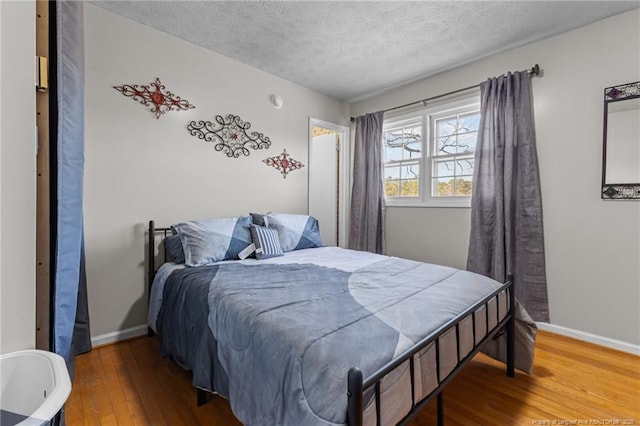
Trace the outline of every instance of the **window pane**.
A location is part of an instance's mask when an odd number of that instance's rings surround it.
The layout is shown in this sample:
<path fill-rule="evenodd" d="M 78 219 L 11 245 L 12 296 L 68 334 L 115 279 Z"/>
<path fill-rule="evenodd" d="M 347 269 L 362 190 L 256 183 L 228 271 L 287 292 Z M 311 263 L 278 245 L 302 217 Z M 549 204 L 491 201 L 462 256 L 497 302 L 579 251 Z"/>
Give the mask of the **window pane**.
<path fill-rule="evenodd" d="M 401 178 L 404 179 L 417 179 L 419 176 L 419 167 L 418 163 L 413 165 L 406 165 L 401 167 Z"/>
<path fill-rule="evenodd" d="M 465 176 L 456 179 L 455 184 L 455 196 L 471 196 L 472 190 L 472 176 Z"/>
<path fill-rule="evenodd" d="M 400 179 L 400 167 L 398 166 L 395 166 L 391 167 L 385 167 L 384 170 L 384 179 L 387 180 Z"/>
<path fill-rule="evenodd" d="M 395 146 L 385 145 L 385 161 L 393 161 L 400 160 L 402 159 L 403 149 L 401 146 Z"/>
<path fill-rule="evenodd" d="M 453 176 L 455 172 L 455 161 L 451 160 L 452 161 L 437 161 L 436 164 L 434 176 L 442 177 L 447 176 Z"/>
<path fill-rule="evenodd" d="M 416 141 L 418 142 L 412 142 L 408 143 L 404 146 L 404 150 L 403 155 L 404 155 L 404 159 L 414 159 L 421 158 L 421 145 L 422 145 L 421 141 Z"/>
<path fill-rule="evenodd" d="M 441 138 L 437 138 L 437 150 L 436 155 L 451 154 L 456 153 L 456 136 L 454 135 L 452 136 L 448 136 Z"/>
<path fill-rule="evenodd" d="M 419 183 L 418 179 L 413 179 L 409 180 L 401 180 L 401 196 L 413 197 L 417 197 L 419 194 Z"/>
<path fill-rule="evenodd" d="M 461 132 L 477 131 L 479 127 L 480 116 L 479 112 L 475 112 L 477 113 L 465 114 L 460 116 L 460 123 L 459 127 Z"/>
<path fill-rule="evenodd" d="M 451 177 L 443 178 L 437 178 L 433 179 L 433 196 L 439 197 L 456 196 L 471 196 L 472 190 L 472 176 L 466 176 L 462 177 L 456 178 Z"/>
<path fill-rule="evenodd" d="M 414 125 L 409 127 L 405 127 L 388 131 L 384 133 L 385 154 L 385 161 L 393 161 L 415 159 L 421 158 L 422 154 L 422 125 Z"/>
<path fill-rule="evenodd" d="M 384 149 L 385 161 L 393 161 L 402 160 L 403 150 L 403 133 L 401 128 L 400 130 L 396 130 L 385 132 L 383 136 L 384 144 Z"/>
<path fill-rule="evenodd" d="M 455 186 L 453 177 L 448 177 L 446 178 L 436 178 L 432 180 L 434 181 L 433 196 L 437 197 L 442 196 L 453 196 L 455 193 Z"/>
<path fill-rule="evenodd" d="M 385 183 L 385 196 L 389 197 L 398 196 L 400 195 L 400 181 L 398 180 L 386 180 Z"/>
<path fill-rule="evenodd" d="M 477 139 L 477 132 L 473 132 L 471 133 L 466 133 L 458 135 L 457 151 L 458 153 L 471 152 L 475 152 Z"/>
<path fill-rule="evenodd" d="M 384 140 L 386 144 L 393 145 L 401 145 L 402 141 L 403 134 L 402 129 L 396 129 L 396 130 L 385 132 L 384 136 Z"/>
<path fill-rule="evenodd" d="M 421 125 L 416 125 L 418 126 L 409 127 L 404 129 L 404 134 L 405 142 L 408 143 L 412 142 L 419 141 L 421 140 L 422 132 Z"/>
<path fill-rule="evenodd" d="M 456 133 L 457 125 L 457 120 L 455 116 L 454 117 L 450 117 L 446 119 L 436 120 L 436 137 L 440 138 L 443 137 L 452 135 Z"/>
<path fill-rule="evenodd" d="M 468 175 L 472 175 L 473 173 L 474 162 L 474 158 L 456 158 L 456 168 L 455 175 L 457 176 Z"/>

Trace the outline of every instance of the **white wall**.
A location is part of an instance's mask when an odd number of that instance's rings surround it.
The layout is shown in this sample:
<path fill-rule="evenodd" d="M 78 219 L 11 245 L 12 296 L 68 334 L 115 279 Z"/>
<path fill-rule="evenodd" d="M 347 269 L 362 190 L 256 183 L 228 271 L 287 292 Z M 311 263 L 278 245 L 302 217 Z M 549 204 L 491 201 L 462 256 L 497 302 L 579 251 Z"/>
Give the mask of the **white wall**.
<path fill-rule="evenodd" d="M 634 344 L 640 344 L 640 201 L 604 201 L 600 198 L 603 110 L 603 91 L 606 87 L 640 80 L 640 10 L 634 10 L 551 38 L 524 46 L 451 71 L 407 85 L 376 97 L 351 104 L 351 113 L 355 116 L 469 86 L 507 71 L 526 69 L 539 62 L 544 76 L 532 79 L 538 151 L 542 186 L 546 257 L 551 323 L 569 328 Z M 468 209 L 408 208 L 392 207 L 387 210 L 387 241 L 389 253 L 464 268 L 468 243 L 470 218 Z"/>
<path fill-rule="evenodd" d="M 310 116 L 340 124 L 348 124 L 349 112 L 346 104 L 247 66 L 88 4 L 85 10 L 86 90 L 85 238 L 92 335 L 97 336 L 145 324 L 146 307 L 145 268 L 145 231 L 148 220 L 155 219 L 158 226 L 166 226 L 181 220 L 232 216 L 271 210 L 296 213 L 307 213 L 308 125 Z M 263 133 L 273 141 L 269 150 L 251 151 L 250 156 L 234 159 L 214 150 L 213 145 L 190 135 L 186 128 L 190 120 L 213 120 L 215 115 L 236 114 L 252 124 L 252 129 Z M 196 108 L 188 111 L 168 112 L 157 120 L 148 109 L 121 94 L 111 87 L 127 83 L 147 84 L 158 76 L 168 90 L 190 101 Z M 280 154 L 285 147 L 292 158 L 303 161 L 305 168 L 291 172 L 285 180 L 279 172 L 263 163 L 263 159 Z M 283 109 L 272 108 L 268 98 L 273 92 L 284 99 Z"/>
<path fill-rule="evenodd" d="M 0 298 L 0 353 L 35 347 L 35 200 L 36 156 L 34 59 L 35 55 L 35 2 L 14 2 L 0 1 L 0 8 L 0 110 Z"/>

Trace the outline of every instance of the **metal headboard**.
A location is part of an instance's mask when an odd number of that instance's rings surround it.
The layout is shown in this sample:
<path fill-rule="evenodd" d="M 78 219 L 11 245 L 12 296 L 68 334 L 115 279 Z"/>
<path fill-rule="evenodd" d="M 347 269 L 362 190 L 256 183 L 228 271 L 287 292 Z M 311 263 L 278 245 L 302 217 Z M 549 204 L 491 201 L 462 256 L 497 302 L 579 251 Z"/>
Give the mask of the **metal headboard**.
<path fill-rule="evenodd" d="M 156 239 L 157 235 L 161 235 L 163 239 L 172 234 L 172 229 L 169 227 L 155 227 L 154 221 L 150 219 L 148 230 L 148 262 L 149 298 L 151 294 L 151 290 L 157 269 L 155 266 L 156 248 Z M 162 251 L 163 249 L 163 258 L 166 262 L 167 256 L 166 249 L 163 244 Z"/>
<path fill-rule="evenodd" d="M 153 220 L 150 220 L 148 230 L 148 294 L 147 307 L 149 305 L 153 283 L 157 270 L 155 266 L 156 254 L 156 236 L 161 235 L 163 239 L 172 234 L 172 229 L 169 227 L 162 227 L 156 228 Z M 163 243 L 162 252 L 163 250 L 163 261 L 166 261 L 167 257 L 166 248 Z M 148 336 L 152 336 L 155 334 L 152 329 L 148 326 Z"/>

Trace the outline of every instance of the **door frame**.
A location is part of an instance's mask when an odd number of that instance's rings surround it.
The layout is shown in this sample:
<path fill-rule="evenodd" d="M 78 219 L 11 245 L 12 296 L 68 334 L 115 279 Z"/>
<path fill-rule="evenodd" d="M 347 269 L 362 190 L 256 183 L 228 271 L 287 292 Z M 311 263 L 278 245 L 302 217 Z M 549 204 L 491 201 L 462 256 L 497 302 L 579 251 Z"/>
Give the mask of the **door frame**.
<path fill-rule="evenodd" d="M 51 350 L 51 322 L 52 309 L 51 278 L 52 274 L 51 263 L 51 248 L 52 244 L 51 227 L 51 187 L 50 110 L 49 106 L 50 98 L 48 89 L 42 88 L 37 91 L 34 87 L 36 103 L 37 150 L 36 161 L 36 293 L 35 305 L 36 317 L 35 344 L 36 349 Z M 36 56 L 50 59 L 49 44 L 50 19 L 55 19 L 51 11 L 49 2 L 45 0 L 36 0 L 36 11 Z M 51 77 L 55 75 L 49 67 L 47 79 L 51 85 Z"/>
<path fill-rule="evenodd" d="M 350 205 L 350 184 L 351 179 L 349 174 L 350 168 L 349 156 L 350 152 L 350 128 L 346 126 L 341 125 L 312 117 L 309 117 L 308 140 L 308 145 L 309 183 L 313 173 L 312 162 L 311 145 L 313 137 L 312 131 L 314 127 L 320 127 L 332 130 L 339 134 L 340 142 L 340 149 L 338 177 L 339 181 L 338 214 L 338 245 L 346 249 L 348 240 L 348 228 Z M 311 199 L 311 195 L 308 184 L 308 193 L 307 212 L 309 212 L 309 204 Z"/>

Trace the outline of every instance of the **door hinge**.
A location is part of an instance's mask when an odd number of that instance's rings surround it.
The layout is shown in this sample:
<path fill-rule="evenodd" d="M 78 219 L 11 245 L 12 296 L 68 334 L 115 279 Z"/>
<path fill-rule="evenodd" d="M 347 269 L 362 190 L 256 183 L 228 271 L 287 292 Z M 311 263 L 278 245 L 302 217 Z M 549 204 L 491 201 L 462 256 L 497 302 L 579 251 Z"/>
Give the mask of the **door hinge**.
<path fill-rule="evenodd" d="M 338 142 L 336 142 L 336 151 L 339 151 L 337 152 L 341 151 L 341 144 L 338 140 Z"/>
<path fill-rule="evenodd" d="M 39 56 L 36 56 L 36 80 L 35 84 L 36 86 L 36 90 L 40 92 L 46 92 L 48 89 L 48 58 Z"/>

